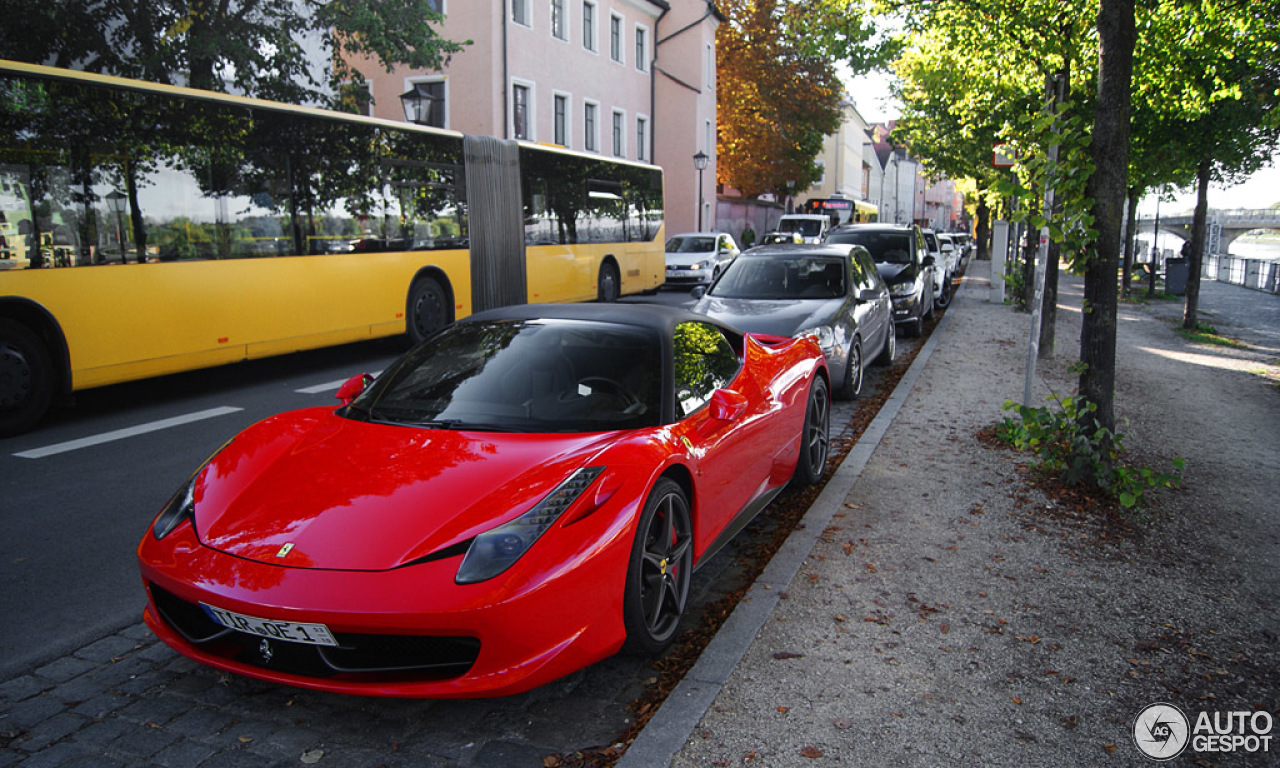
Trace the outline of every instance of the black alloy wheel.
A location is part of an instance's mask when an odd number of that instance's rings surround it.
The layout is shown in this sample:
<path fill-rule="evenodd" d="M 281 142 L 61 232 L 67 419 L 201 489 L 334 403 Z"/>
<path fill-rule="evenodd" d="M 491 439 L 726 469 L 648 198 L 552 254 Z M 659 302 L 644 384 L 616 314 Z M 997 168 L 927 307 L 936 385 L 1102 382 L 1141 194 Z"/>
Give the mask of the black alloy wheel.
<path fill-rule="evenodd" d="M 0 437 L 16 435 L 30 430 L 44 415 L 52 401 L 55 377 L 49 352 L 38 336 L 26 326 L 13 320 L 0 319 Z"/>
<path fill-rule="evenodd" d="M 692 522 L 687 496 L 679 484 L 666 477 L 659 479 L 647 499 L 639 520 L 630 559 L 624 596 L 623 616 L 627 637 L 625 647 L 629 652 L 655 656 L 669 646 L 673 639 L 686 606 L 692 572 Z"/>
<path fill-rule="evenodd" d="M 409 341 L 416 345 L 448 324 L 450 316 L 447 294 L 436 279 L 427 277 L 416 280 L 411 289 L 408 304 L 409 318 L 406 329 Z"/>
<path fill-rule="evenodd" d="M 822 478 L 825 472 L 830 443 L 829 431 L 831 403 L 827 383 L 819 376 L 815 376 L 810 391 L 800 442 L 800 454 L 793 478 L 799 485 L 816 485 Z"/>
<path fill-rule="evenodd" d="M 848 356 L 844 379 L 841 387 L 840 394 L 842 399 L 851 400 L 857 397 L 861 391 L 864 377 L 863 372 L 861 343 L 859 339 L 855 338 L 851 345 Z"/>
<path fill-rule="evenodd" d="M 601 303 L 614 303 L 620 298 L 620 277 L 617 266 L 613 262 L 607 261 L 601 265 L 598 277 L 598 290 L 597 301 Z"/>

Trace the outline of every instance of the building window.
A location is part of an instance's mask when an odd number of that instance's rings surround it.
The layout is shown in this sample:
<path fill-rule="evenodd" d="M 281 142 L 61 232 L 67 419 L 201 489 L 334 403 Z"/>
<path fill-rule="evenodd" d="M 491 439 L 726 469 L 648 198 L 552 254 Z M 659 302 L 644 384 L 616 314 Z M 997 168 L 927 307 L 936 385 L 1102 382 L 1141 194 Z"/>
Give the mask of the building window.
<path fill-rule="evenodd" d="M 643 27 L 637 26 L 635 30 L 635 66 L 638 71 L 647 71 L 648 56 L 647 45 L 647 30 Z"/>
<path fill-rule="evenodd" d="M 825 172 L 825 160 L 821 159 L 815 159 L 815 165 L 819 173 L 819 178 L 813 183 L 820 185 L 826 183 Z"/>
<path fill-rule="evenodd" d="M 714 89 L 714 47 L 709 43 L 705 48 L 705 78 L 704 87 L 707 89 Z"/>
<path fill-rule="evenodd" d="M 598 126 L 597 122 L 598 104 L 587 102 L 584 105 L 584 146 L 587 151 L 595 152 L 598 151 Z"/>
<path fill-rule="evenodd" d="M 584 2 L 582 9 L 582 33 L 583 37 L 582 42 L 584 49 L 593 52 L 597 52 L 597 44 L 596 13 L 597 7 L 594 2 Z"/>
<path fill-rule="evenodd" d="M 512 93 L 512 106 L 514 138 L 527 140 L 532 138 L 531 131 L 529 107 L 530 101 L 530 87 L 518 84 L 513 86 Z"/>
<path fill-rule="evenodd" d="M 620 158 L 625 157 L 626 153 L 625 142 L 625 113 L 619 110 L 612 111 L 612 152 L 614 156 Z"/>
<path fill-rule="evenodd" d="M 532 27 L 530 0 L 511 0 L 511 17 L 513 22 L 528 27 Z"/>
<path fill-rule="evenodd" d="M 569 114 L 569 97 L 563 94 L 555 94 L 553 100 L 554 122 L 554 143 L 565 147 L 569 146 L 568 134 Z"/>
<path fill-rule="evenodd" d="M 714 158 L 716 151 L 716 138 L 713 129 L 712 121 L 706 120 L 704 126 L 704 142 L 705 152 Z"/>
<path fill-rule="evenodd" d="M 648 123 L 647 118 L 638 115 L 636 124 L 637 128 L 636 132 L 637 140 L 637 159 L 642 162 L 649 162 L 648 145 L 649 141 L 648 130 Z"/>
<path fill-rule="evenodd" d="M 566 11 L 566 0 L 551 0 L 551 31 L 553 36 L 558 39 L 568 41 L 568 23 Z"/>
<path fill-rule="evenodd" d="M 624 63 L 623 44 L 622 38 L 623 18 L 615 14 L 611 14 L 610 23 L 610 52 L 612 60 L 619 63 Z"/>

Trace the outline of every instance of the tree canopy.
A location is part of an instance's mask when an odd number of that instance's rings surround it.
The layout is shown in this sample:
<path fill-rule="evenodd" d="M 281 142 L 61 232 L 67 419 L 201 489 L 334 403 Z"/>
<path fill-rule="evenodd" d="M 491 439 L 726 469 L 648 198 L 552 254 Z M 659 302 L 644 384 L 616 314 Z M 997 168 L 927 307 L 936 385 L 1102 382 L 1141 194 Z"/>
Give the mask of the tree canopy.
<path fill-rule="evenodd" d="M 863 72 L 887 56 L 893 42 L 879 38 L 860 0 L 723 0 L 717 5 L 728 20 L 717 31 L 718 89 L 718 180 L 750 197 L 765 193 L 785 194 L 789 185 L 803 189 L 822 177 L 815 162 L 826 136 L 836 132 L 840 124 L 840 102 L 844 91 L 836 67 L 842 63 L 855 72 Z"/>
<path fill-rule="evenodd" d="M 0 0 L 0 57 L 167 83 L 180 83 L 210 90 L 235 90 L 250 95 L 290 102 L 340 106 L 345 85 L 363 80 L 347 63 L 353 56 L 367 56 L 388 69 L 399 63 L 418 69 L 438 69 L 466 44 L 444 40 L 434 28 L 443 18 L 436 10 L 439 0 L 177 0 L 50 0 L 38 3 L 27 0 Z"/>

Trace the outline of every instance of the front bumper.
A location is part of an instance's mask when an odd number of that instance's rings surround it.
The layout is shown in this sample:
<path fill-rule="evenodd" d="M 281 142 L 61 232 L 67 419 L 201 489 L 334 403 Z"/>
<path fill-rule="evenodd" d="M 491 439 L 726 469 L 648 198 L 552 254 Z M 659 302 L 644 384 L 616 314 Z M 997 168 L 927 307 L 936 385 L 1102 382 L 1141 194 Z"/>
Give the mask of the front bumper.
<path fill-rule="evenodd" d="M 453 698 L 509 695 L 532 689 L 615 653 L 623 643 L 622 599 L 633 531 L 634 506 L 620 504 L 611 515 L 602 509 L 567 528 L 554 527 L 506 573 L 480 584 L 458 585 L 453 582 L 462 554 L 385 571 L 367 572 L 287 568 L 234 557 L 203 546 L 187 523 L 159 542 L 148 532 L 138 550 L 142 578 L 149 597 L 143 618 L 157 636 L 180 653 L 209 666 L 261 680 L 336 693 L 386 697 Z M 283 622 L 325 624 L 341 645 L 337 648 L 322 648 L 225 630 L 204 615 L 200 602 L 232 612 Z"/>
<path fill-rule="evenodd" d="M 918 318 L 921 314 L 920 309 L 920 296 L 912 295 L 892 298 L 893 312 L 893 319 L 895 323 L 900 323 L 911 322 Z"/>
<path fill-rule="evenodd" d="M 696 270 L 677 268 L 666 268 L 665 279 L 667 285 L 705 285 L 711 282 L 713 275 L 713 269 L 709 268 Z"/>

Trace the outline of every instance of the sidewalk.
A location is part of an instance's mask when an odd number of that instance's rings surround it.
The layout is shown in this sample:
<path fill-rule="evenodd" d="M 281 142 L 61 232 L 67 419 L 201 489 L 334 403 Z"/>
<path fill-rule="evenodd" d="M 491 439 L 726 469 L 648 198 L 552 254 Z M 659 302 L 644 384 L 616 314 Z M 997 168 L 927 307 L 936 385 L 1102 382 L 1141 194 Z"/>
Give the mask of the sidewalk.
<path fill-rule="evenodd" d="M 1131 528 L 1096 521 L 1027 486 L 1023 455 L 981 446 L 974 433 L 1005 416 L 1000 403 L 1021 397 L 1030 316 L 987 301 L 989 262 L 974 262 L 952 307 L 900 389 L 907 393 L 889 424 L 874 423 L 804 521 L 699 661 L 619 763 L 620 767 L 679 766 L 945 765 L 1143 764 L 1131 732 L 1136 716 L 1150 703 L 1171 702 L 1193 718 L 1198 711 L 1278 709 L 1280 657 L 1272 614 L 1280 593 L 1275 495 L 1280 486 L 1280 392 L 1255 371 L 1268 365 L 1257 353 L 1195 346 L 1175 333 L 1161 311 L 1125 304 L 1119 314 L 1116 410 L 1137 463 L 1165 470 L 1175 453 L 1189 462 L 1183 491 L 1157 493 L 1158 508 Z M 1038 365 L 1037 396 L 1072 391 L 1083 292 L 1079 281 L 1062 275 L 1055 359 Z M 1267 764 L 1275 754 L 1233 754 L 1231 765 Z"/>

